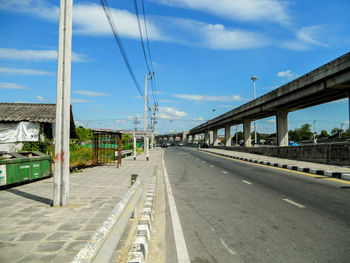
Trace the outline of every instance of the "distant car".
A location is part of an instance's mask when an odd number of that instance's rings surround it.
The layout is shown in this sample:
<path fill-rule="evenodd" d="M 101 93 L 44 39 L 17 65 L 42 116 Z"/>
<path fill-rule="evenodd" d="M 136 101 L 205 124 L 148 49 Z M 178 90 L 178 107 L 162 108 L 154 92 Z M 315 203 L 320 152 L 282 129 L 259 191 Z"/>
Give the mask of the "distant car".
<path fill-rule="evenodd" d="M 165 144 L 162 144 L 162 148 L 167 148 L 168 147 L 167 143 L 163 143 Z"/>
<path fill-rule="evenodd" d="M 208 148 L 208 144 L 203 142 L 200 146 L 202 148 Z"/>

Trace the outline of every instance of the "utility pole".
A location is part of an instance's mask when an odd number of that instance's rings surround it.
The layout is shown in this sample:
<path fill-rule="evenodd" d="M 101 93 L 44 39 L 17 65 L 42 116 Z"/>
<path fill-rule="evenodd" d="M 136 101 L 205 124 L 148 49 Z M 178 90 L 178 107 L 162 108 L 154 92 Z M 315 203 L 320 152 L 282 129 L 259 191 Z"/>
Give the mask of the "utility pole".
<path fill-rule="evenodd" d="M 135 119 L 133 123 L 135 126 L 135 131 L 137 131 L 137 125 L 140 124 L 140 120 L 139 122 L 137 117 L 135 117 Z"/>
<path fill-rule="evenodd" d="M 239 145 L 238 138 L 238 125 L 236 125 L 236 145 Z"/>
<path fill-rule="evenodd" d="M 149 144 L 148 138 L 147 121 L 147 109 L 148 111 L 147 102 L 147 83 L 149 75 L 147 74 L 146 73 L 145 80 L 145 90 L 144 107 L 144 130 L 145 134 L 144 139 L 144 149 L 146 153 L 146 158 L 148 162 L 149 159 L 149 148 L 148 144 Z M 151 78 L 152 80 L 152 76 L 150 76 Z"/>
<path fill-rule="evenodd" d="M 55 167 L 54 174 L 53 197 L 53 206 L 65 206 L 68 204 L 69 196 L 69 151 L 70 129 L 70 99 L 71 65 L 71 52 L 72 30 L 72 12 L 73 0 L 60 0 L 59 31 L 58 56 L 57 79 L 57 88 L 56 111 L 55 134 Z"/>
<path fill-rule="evenodd" d="M 255 146 L 257 143 L 257 127 L 256 120 L 254 120 L 254 134 L 255 136 L 254 135 Z M 252 81 L 253 79 L 254 91 L 254 99 L 256 99 L 256 94 L 255 81 L 259 78 L 256 76 L 251 77 Z"/>
<path fill-rule="evenodd" d="M 158 109 L 157 105 L 154 104 L 151 109 L 152 110 L 151 123 L 151 149 L 153 149 L 154 141 L 154 127 L 157 122 L 156 120 L 155 122 L 155 113 Z"/>

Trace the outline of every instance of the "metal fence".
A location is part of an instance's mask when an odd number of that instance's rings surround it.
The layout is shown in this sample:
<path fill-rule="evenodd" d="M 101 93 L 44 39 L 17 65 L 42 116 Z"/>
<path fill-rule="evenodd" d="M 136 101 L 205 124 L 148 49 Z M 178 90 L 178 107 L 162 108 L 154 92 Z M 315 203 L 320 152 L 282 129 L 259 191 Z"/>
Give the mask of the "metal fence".
<path fill-rule="evenodd" d="M 121 164 L 122 137 L 122 133 L 109 131 L 93 131 L 93 141 L 92 160 L 92 164 L 98 165 L 99 164 L 111 164 L 109 165 L 117 164 L 118 168 Z"/>

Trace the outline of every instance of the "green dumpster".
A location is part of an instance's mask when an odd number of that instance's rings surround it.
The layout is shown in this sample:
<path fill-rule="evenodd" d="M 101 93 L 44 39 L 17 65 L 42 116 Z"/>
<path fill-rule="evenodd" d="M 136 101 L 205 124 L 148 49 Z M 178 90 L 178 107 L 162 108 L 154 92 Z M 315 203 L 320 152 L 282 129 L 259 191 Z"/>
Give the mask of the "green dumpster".
<path fill-rule="evenodd" d="M 18 183 L 26 182 L 46 177 L 52 176 L 51 165 L 51 157 L 47 155 L 36 151 L 31 152 L 11 153 L 0 152 L 0 186 L 13 184 Z"/>

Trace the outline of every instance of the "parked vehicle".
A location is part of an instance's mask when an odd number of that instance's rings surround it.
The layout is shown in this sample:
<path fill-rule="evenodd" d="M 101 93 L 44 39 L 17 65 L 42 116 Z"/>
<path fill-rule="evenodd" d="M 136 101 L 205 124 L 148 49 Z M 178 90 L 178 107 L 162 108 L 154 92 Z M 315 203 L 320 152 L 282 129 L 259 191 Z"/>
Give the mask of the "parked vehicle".
<path fill-rule="evenodd" d="M 200 146 L 202 148 L 208 148 L 208 144 L 203 142 Z"/>

